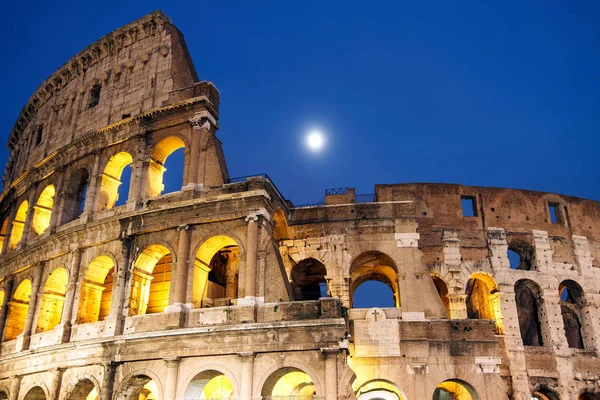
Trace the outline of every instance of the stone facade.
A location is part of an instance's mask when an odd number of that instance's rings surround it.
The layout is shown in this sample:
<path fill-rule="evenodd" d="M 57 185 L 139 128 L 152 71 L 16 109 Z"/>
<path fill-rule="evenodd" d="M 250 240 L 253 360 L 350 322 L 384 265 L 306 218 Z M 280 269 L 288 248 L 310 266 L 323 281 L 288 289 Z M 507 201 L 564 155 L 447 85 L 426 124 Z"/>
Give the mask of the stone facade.
<path fill-rule="evenodd" d="M 600 399 L 600 263 L 600 203 L 547 193 L 443 184 L 378 185 L 369 203 L 358 202 L 353 189 L 328 191 L 323 205 L 300 207 L 285 199 L 266 175 L 230 180 L 217 132 L 220 94 L 211 82 L 199 82 L 181 34 L 164 14 L 156 12 L 119 29 L 83 50 L 43 83 L 24 108 L 9 138 L 10 155 L 0 199 L 1 244 L 0 267 L 0 399 L 124 399 L 281 398 L 366 399 Z M 393 306 L 369 309 L 353 308 L 353 293 L 366 281 L 382 281 L 393 294 Z M 181 191 L 162 195 L 166 158 L 182 147 L 185 157 Z M 126 203 L 117 205 L 123 170 L 128 165 L 133 170 Z"/>

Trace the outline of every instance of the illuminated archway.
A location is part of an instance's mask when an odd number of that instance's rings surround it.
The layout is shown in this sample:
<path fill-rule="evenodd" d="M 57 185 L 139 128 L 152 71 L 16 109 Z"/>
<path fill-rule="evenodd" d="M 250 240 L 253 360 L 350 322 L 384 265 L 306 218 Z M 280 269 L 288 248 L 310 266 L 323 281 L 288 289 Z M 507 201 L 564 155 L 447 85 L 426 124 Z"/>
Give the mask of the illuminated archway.
<path fill-rule="evenodd" d="M 163 312 L 168 305 L 169 299 L 172 257 L 170 250 L 166 246 L 154 244 L 147 247 L 140 253 L 135 262 L 133 270 L 129 311 L 130 315 L 140 315 Z"/>
<path fill-rule="evenodd" d="M 46 396 L 44 391 L 40 386 L 36 386 L 28 391 L 23 400 L 45 400 Z"/>
<path fill-rule="evenodd" d="M 291 272 L 291 278 L 290 285 L 291 285 L 295 300 L 317 300 L 321 297 L 327 297 L 328 293 L 325 277 L 327 273 L 325 266 L 320 262 L 313 258 L 307 258 L 294 265 Z"/>
<path fill-rule="evenodd" d="M 95 258 L 89 263 L 85 271 L 81 286 L 78 308 L 77 323 L 80 324 L 104 320 L 109 315 L 112 291 L 113 274 L 115 265 L 113 259 L 108 256 L 104 255 Z"/>
<path fill-rule="evenodd" d="M 240 250 L 236 241 L 230 237 L 225 235 L 218 235 L 210 238 L 201 244 L 196 254 L 194 264 L 194 277 L 192 293 L 192 302 L 195 308 L 213 306 L 225 306 L 230 304 L 232 300 L 238 297 L 238 282 Z"/>
<path fill-rule="evenodd" d="M 214 370 L 207 370 L 198 374 L 190 381 L 185 392 L 184 400 L 207 399 L 229 399 L 233 397 L 233 386 L 229 378 L 221 372 Z"/>
<path fill-rule="evenodd" d="M 28 311 L 30 304 L 29 304 L 32 288 L 30 279 L 26 279 L 21 282 L 15 291 L 12 300 L 9 304 L 8 314 L 4 334 L 4 341 L 14 340 L 23 332 Z"/>
<path fill-rule="evenodd" d="M 276 397 L 293 397 L 297 399 L 311 399 L 316 394 L 315 390 L 315 386 L 311 377 L 303 371 L 297 368 L 289 367 L 276 370 L 266 380 L 261 390 L 261 395 L 264 397 L 278 398 Z"/>
<path fill-rule="evenodd" d="M 408 400 L 404 392 L 391 382 L 383 379 L 375 379 L 362 384 L 359 388 L 355 390 L 355 395 L 358 400 L 374 400 L 378 399 L 387 400 Z"/>
<path fill-rule="evenodd" d="M 354 304 L 354 296 L 357 289 L 364 283 L 371 281 L 377 281 L 382 283 L 389 288 L 393 296 L 393 300 L 388 304 L 387 299 L 381 298 L 375 299 L 382 302 L 380 304 L 374 304 L 373 306 L 387 307 L 391 306 L 400 307 L 400 301 L 397 271 L 397 267 L 390 257 L 378 251 L 370 251 L 361 254 L 354 260 L 350 269 L 350 295 L 351 307 L 356 307 Z"/>
<path fill-rule="evenodd" d="M 49 227 L 54 204 L 55 188 L 53 185 L 48 185 L 41 193 L 34 207 L 34 211 L 32 223 L 32 226 L 35 232 L 39 235 L 43 234 L 47 229 Z"/>
<path fill-rule="evenodd" d="M 185 148 L 185 144 L 181 138 L 175 136 L 171 136 L 161 140 L 154 148 L 150 160 L 148 171 L 148 191 L 147 193 L 148 197 L 155 197 L 160 195 L 164 191 L 163 176 L 166 169 L 165 164 L 168 157 L 178 149 Z"/>
<path fill-rule="evenodd" d="M 81 168 L 72 174 L 66 187 L 63 196 L 63 208 L 62 212 L 61 223 L 68 223 L 78 218 L 82 214 L 86 197 L 89 180 L 89 173 L 87 169 Z"/>
<path fill-rule="evenodd" d="M 147 375 L 137 375 L 127 380 L 123 385 L 115 398 L 117 400 L 163 400 L 157 383 Z"/>
<path fill-rule="evenodd" d="M 6 232 L 8 227 L 8 218 L 4 218 L 3 222 L 0 229 L 0 250 L 4 249 L 3 248 L 6 236 Z"/>
<path fill-rule="evenodd" d="M 12 230 L 9 245 L 9 249 L 13 249 L 17 247 L 18 243 L 21 241 L 23 233 L 29 206 L 28 201 L 24 199 L 21 203 L 17 211 L 14 219 L 12 225 Z"/>
<path fill-rule="evenodd" d="M 450 304 L 448 294 L 448 289 L 445 281 L 436 275 L 431 275 L 433 281 L 439 296 L 446 312 L 447 317 L 450 318 Z"/>
<path fill-rule="evenodd" d="M 88 379 L 83 379 L 78 382 L 70 393 L 67 397 L 68 400 L 98 400 L 99 398 L 98 389 L 92 381 Z"/>
<path fill-rule="evenodd" d="M 504 334 L 504 328 L 500 302 L 497 285 L 493 279 L 489 275 L 482 273 L 474 273 L 470 278 L 466 286 L 466 296 L 467 314 L 469 319 L 488 319 L 495 320 L 496 324 L 496 334 Z"/>
<path fill-rule="evenodd" d="M 120 152 L 110 158 L 101 176 L 101 182 L 97 207 L 97 210 L 100 211 L 113 208 L 118 199 L 119 195 L 118 193 L 124 169 L 132 164 L 133 160 L 132 156 L 126 152 Z"/>
<path fill-rule="evenodd" d="M 479 400 L 480 398 L 474 388 L 466 382 L 460 380 L 456 380 L 447 380 L 439 384 L 434 391 L 433 400 Z"/>
<path fill-rule="evenodd" d="M 43 332 L 51 330 L 57 325 L 60 324 L 68 281 L 68 272 L 63 268 L 57 268 L 49 276 L 44 286 L 40 302 L 40 306 L 37 319 L 36 332 Z"/>

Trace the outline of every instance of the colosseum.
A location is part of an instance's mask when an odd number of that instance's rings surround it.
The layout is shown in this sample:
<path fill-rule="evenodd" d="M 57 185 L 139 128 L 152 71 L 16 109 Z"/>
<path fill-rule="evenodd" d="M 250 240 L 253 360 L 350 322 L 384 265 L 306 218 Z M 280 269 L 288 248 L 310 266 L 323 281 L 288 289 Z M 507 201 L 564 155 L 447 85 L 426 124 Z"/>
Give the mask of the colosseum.
<path fill-rule="evenodd" d="M 21 111 L 7 144 L 10 150 L 0 201 L 0 332 L 0 399 L 21 400 L 176 400 L 223 399 L 254 400 L 385 400 L 600 399 L 600 203 L 575 197 L 530 191 L 429 183 L 375 185 L 373 197 L 358 196 L 352 188 L 327 190 L 322 204 L 298 207 L 284 197 L 267 175 L 231 179 L 217 134 L 220 93 L 212 83 L 198 79 L 182 34 L 163 13 L 157 11 L 110 33 L 83 50 L 42 83 Z M 363 283 L 377 281 L 390 291 L 391 303 L 371 308 L 353 307 L 354 294 Z M 184 166 L 180 190 L 164 194 L 167 157 L 183 148 Z M 121 186 L 125 169 L 132 171 L 129 183 Z"/>

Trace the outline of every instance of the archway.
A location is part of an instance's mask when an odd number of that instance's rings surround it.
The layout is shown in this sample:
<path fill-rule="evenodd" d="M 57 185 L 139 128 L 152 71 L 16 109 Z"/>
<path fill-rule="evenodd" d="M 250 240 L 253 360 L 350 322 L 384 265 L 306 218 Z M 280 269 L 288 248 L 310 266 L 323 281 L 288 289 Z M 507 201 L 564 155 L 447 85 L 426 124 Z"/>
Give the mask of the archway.
<path fill-rule="evenodd" d="M 68 281 L 68 272 L 63 268 L 57 268 L 49 276 L 44 286 L 41 298 L 36 327 L 36 332 L 43 332 L 51 330 L 57 325 L 60 324 L 63 310 Z"/>
<path fill-rule="evenodd" d="M 496 324 L 496 334 L 504 334 L 503 321 L 501 311 L 501 307 L 496 283 L 489 275 L 482 273 L 474 273 L 470 278 L 465 289 L 466 295 L 467 315 L 469 319 L 486 319 L 495 320 Z"/>
<path fill-rule="evenodd" d="M 543 301 L 541 295 L 541 288 L 533 281 L 527 279 L 523 279 L 516 282 L 515 287 L 515 296 L 517 308 L 520 330 L 524 346 L 543 346 L 542 331 L 542 327 Z"/>
<path fill-rule="evenodd" d="M 543 388 L 539 390 L 532 394 L 532 400 L 560 400 L 560 398 L 558 394 L 552 390 Z"/>
<path fill-rule="evenodd" d="M 6 237 L 6 233 L 8 226 L 8 217 L 4 218 L 4 219 L 0 229 L 0 251 L 3 249 L 4 243 Z"/>
<path fill-rule="evenodd" d="M 535 252 L 533 248 L 530 244 L 520 240 L 514 240 L 509 243 L 508 248 L 508 256 L 510 267 L 511 269 L 528 270 L 533 270 L 535 266 Z"/>
<path fill-rule="evenodd" d="M 4 391 L 0 391 L 0 400 L 8 400 L 8 394 Z"/>
<path fill-rule="evenodd" d="M 600 400 L 600 394 L 596 393 L 592 393 L 586 392 L 587 393 L 582 393 L 578 398 L 577 400 Z"/>
<path fill-rule="evenodd" d="M 433 400 L 480 400 L 479 396 L 473 387 L 464 381 L 452 379 L 453 380 L 447 380 L 439 384 L 434 391 Z"/>
<path fill-rule="evenodd" d="M 327 297 L 328 293 L 325 277 L 327 273 L 325 266 L 320 262 L 313 258 L 307 258 L 294 265 L 291 272 L 291 279 L 290 283 L 294 296 L 294 300 L 317 300 L 322 297 Z"/>
<path fill-rule="evenodd" d="M 188 385 L 184 396 L 184 400 L 211 399 L 229 399 L 233 397 L 233 386 L 229 378 L 221 372 L 214 370 L 207 370 L 198 374 L 192 379 Z"/>
<path fill-rule="evenodd" d="M 32 223 L 33 230 L 39 235 L 43 234 L 47 229 L 49 227 L 54 204 L 55 188 L 53 185 L 48 185 L 41 193 L 34 207 L 34 211 Z"/>
<path fill-rule="evenodd" d="M 261 390 L 261 396 L 272 398 L 292 397 L 296 399 L 311 399 L 316 393 L 315 386 L 311 377 L 303 371 L 299 369 L 291 367 L 279 369 L 273 372 L 265 382 Z"/>
<path fill-rule="evenodd" d="M 361 385 L 355 392 L 357 400 L 407 400 L 405 393 L 396 386 L 396 385 L 389 381 L 381 379 L 375 379 L 367 382 Z"/>
<path fill-rule="evenodd" d="M 78 218 L 83 212 L 89 179 L 89 171 L 83 167 L 72 174 L 64 192 L 63 208 L 61 220 L 61 223 L 68 223 Z"/>
<path fill-rule="evenodd" d="M 28 391 L 23 400 L 45 400 L 46 396 L 44 391 L 41 387 L 37 386 Z"/>
<path fill-rule="evenodd" d="M 225 235 L 218 235 L 210 238 L 201 245 L 196 253 L 194 265 L 194 277 L 192 293 L 192 301 L 195 308 L 201 307 L 224 306 L 230 305 L 234 299 L 238 298 L 238 287 L 240 252 L 238 244 L 233 238 Z"/>
<path fill-rule="evenodd" d="M 360 286 L 363 291 L 366 287 L 370 293 L 372 302 L 368 308 L 377 306 L 382 308 L 393 307 L 400 307 L 400 300 L 396 265 L 389 256 L 377 251 L 368 251 L 360 255 L 354 260 L 350 269 L 350 295 L 351 307 L 356 308 L 361 307 L 362 299 L 360 298 L 355 299 L 355 295 Z M 389 292 L 385 289 L 384 285 L 389 288 Z M 379 285 L 375 282 L 381 282 L 383 285 Z M 355 305 L 355 300 L 359 301 Z M 369 284 L 372 288 L 368 288 Z M 390 292 L 392 297 L 389 296 Z"/>
<path fill-rule="evenodd" d="M 582 328 L 582 317 L 586 314 L 582 312 L 583 304 L 583 291 L 580 285 L 572 280 L 564 280 L 559 286 L 560 306 L 564 325 L 565 335 L 570 348 L 585 349 L 584 336 Z"/>
<path fill-rule="evenodd" d="M 23 332 L 30 304 L 29 304 L 32 288 L 30 279 L 26 279 L 21 282 L 15 291 L 12 300 L 9 304 L 8 314 L 6 322 L 3 341 L 8 341 L 16 339 Z"/>
<path fill-rule="evenodd" d="M 28 201 L 24 199 L 19 206 L 15 215 L 12 225 L 12 230 L 9 245 L 9 249 L 13 249 L 17 247 L 18 243 L 21 241 L 28 211 Z"/>
<path fill-rule="evenodd" d="M 113 258 L 103 255 L 93 259 L 88 265 L 85 271 L 84 277 L 81 283 L 80 297 L 78 306 L 77 323 L 80 324 L 104 320 L 108 316 L 110 309 L 113 282 L 114 264 Z"/>
<path fill-rule="evenodd" d="M 113 208 L 119 199 L 119 189 L 122 183 L 121 179 L 123 175 L 124 169 L 132 164 L 133 160 L 132 156 L 126 152 L 120 152 L 110 158 L 101 176 L 101 183 L 97 207 L 97 210 L 100 211 Z"/>
<path fill-rule="evenodd" d="M 446 312 L 447 317 L 450 318 L 450 303 L 448 295 L 448 289 L 446 284 L 444 280 L 439 277 L 435 275 L 431 275 L 433 281 L 439 296 Z"/>
<path fill-rule="evenodd" d="M 140 315 L 163 312 L 169 303 L 169 298 L 172 264 L 173 259 L 170 251 L 166 246 L 154 244 L 147 247 L 139 254 L 134 264 L 134 269 L 132 275 L 132 279 L 129 314 L 132 315 Z"/>
<path fill-rule="evenodd" d="M 148 171 L 148 188 L 147 197 L 155 197 L 160 195 L 164 191 L 165 187 L 163 180 L 163 175 L 167 169 L 166 166 L 167 158 L 173 154 L 177 149 L 185 148 L 185 144 L 181 138 L 175 136 L 171 136 L 163 139 L 157 143 L 153 150 L 150 160 Z M 175 177 L 171 176 L 169 180 L 175 180 Z"/>
<path fill-rule="evenodd" d="M 98 400 L 99 398 L 98 390 L 92 381 L 88 379 L 82 379 L 77 383 L 71 392 L 67 397 L 67 400 Z"/>
<path fill-rule="evenodd" d="M 163 400 L 160 391 L 156 382 L 147 375 L 136 375 L 138 376 L 131 377 L 121 388 L 118 394 L 115 398 L 115 400 Z"/>

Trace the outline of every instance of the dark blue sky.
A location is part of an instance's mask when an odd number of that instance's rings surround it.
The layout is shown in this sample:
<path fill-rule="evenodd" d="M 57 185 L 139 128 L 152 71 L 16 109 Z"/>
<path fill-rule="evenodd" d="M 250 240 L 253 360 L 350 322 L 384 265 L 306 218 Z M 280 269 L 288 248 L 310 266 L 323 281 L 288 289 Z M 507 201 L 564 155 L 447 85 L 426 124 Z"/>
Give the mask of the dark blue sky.
<path fill-rule="evenodd" d="M 184 34 L 201 80 L 212 80 L 221 92 L 221 137 L 232 177 L 267 172 L 285 196 L 297 204 L 319 201 L 326 188 L 355 186 L 360 193 L 373 193 L 373 184 L 422 181 L 522 188 L 556 192 L 600 200 L 599 134 L 600 128 L 600 2 L 459 2 L 440 2 L 415 5 L 398 2 L 222 2 L 114 2 L 3 2 L 4 23 L 0 26 L 2 92 L 0 112 L 0 141 L 5 143 L 20 110 L 41 82 L 80 50 L 107 33 L 154 10 L 161 8 Z M 305 152 L 301 136 L 313 126 L 321 127 L 330 136 L 327 150 L 318 156 Z M 0 161 L 5 164 L 8 152 L 2 147 Z"/>

